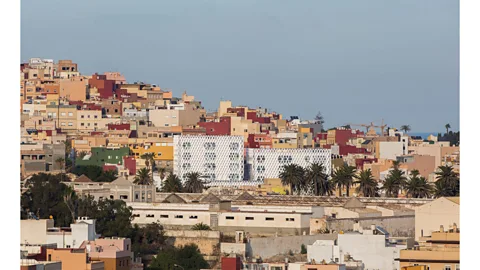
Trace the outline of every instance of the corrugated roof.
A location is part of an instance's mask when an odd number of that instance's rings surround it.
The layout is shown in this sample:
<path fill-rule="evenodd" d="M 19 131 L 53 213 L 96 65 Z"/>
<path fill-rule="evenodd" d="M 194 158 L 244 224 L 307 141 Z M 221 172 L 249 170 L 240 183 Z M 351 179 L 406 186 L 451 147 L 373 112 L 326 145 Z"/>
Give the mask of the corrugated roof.
<path fill-rule="evenodd" d="M 76 178 L 73 182 L 79 183 L 81 182 L 83 183 L 94 182 L 86 176 L 82 174 L 80 177 Z"/>

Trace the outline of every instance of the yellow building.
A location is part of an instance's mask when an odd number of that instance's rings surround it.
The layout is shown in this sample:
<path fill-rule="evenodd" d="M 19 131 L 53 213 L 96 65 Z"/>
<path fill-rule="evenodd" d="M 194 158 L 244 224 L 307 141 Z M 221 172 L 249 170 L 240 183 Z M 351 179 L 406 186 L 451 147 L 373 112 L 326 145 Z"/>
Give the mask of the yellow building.
<path fill-rule="evenodd" d="M 263 184 L 259 186 L 256 190 L 259 194 L 265 195 L 273 193 L 279 194 L 283 195 L 290 194 L 290 188 L 289 186 L 285 186 L 281 183 L 281 179 L 277 178 L 266 178 Z"/>
<path fill-rule="evenodd" d="M 419 246 L 416 246 L 412 249 L 401 250 L 399 259 L 400 263 L 400 267 L 421 266 L 421 265 L 426 266 L 426 269 L 431 270 L 460 270 L 460 232 L 456 225 L 453 225 L 451 230 L 445 231 L 443 227 L 440 227 L 440 230 L 432 233 L 431 237 L 421 237 L 419 241 Z"/>
<path fill-rule="evenodd" d="M 313 135 L 310 128 L 304 128 L 302 127 L 298 129 L 297 134 L 297 147 L 300 148 L 313 148 L 314 144 Z"/>
<path fill-rule="evenodd" d="M 159 138 L 160 142 L 151 143 L 147 143 L 139 145 L 135 145 L 129 146 L 132 152 L 136 159 L 139 159 L 143 154 L 148 153 L 155 153 L 154 159 L 157 165 L 166 168 L 173 167 L 173 158 L 174 152 L 172 138 L 166 138 L 164 139 L 160 139 Z"/>

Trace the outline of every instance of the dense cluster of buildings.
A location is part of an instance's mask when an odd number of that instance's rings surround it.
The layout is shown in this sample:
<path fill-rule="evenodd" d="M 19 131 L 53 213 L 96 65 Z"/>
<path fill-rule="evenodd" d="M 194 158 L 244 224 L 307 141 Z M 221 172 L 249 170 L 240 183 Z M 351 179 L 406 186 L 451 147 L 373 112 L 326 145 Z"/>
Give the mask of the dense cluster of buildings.
<path fill-rule="evenodd" d="M 66 182 L 81 196 L 90 194 L 95 200 L 108 199 L 124 200 L 133 210 L 133 223 L 142 226 L 156 221 L 170 231 L 189 231 L 194 224 L 202 223 L 225 235 L 241 236 L 242 240 L 231 243 L 222 243 L 221 239 L 214 240 L 228 256 L 223 256 L 222 269 L 275 269 L 397 269 L 459 269 L 459 198 L 419 199 L 407 198 L 401 193 L 398 198 L 358 198 L 355 188 L 351 189 L 352 198 L 343 197 L 344 191 L 338 190 L 337 197 L 283 196 L 289 189 L 278 179 L 283 165 L 294 164 L 306 167 L 313 163 L 322 163 L 328 176 L 336 168 L 346 163 L 360 171 L 370 169 L 374 178 L 382 182 L 396 161 L 400 162 L 399 168 L 408 174 L 415 169 L 430 182 L 434 182 L 437 168 L 443 165 L 451 166 L 459 173 L 459 148 L 432 135 L 427 138 L 411 136 L 392 128 L 376 132 L 372 124 L 365 132 L 346 125 L 325 130 L 321 121 L 303 121 L 296 117 L 284 118 L 281 114 L 262 108 L 253 109 L 246 106 L 234 106 L 231 101 L 220 101 L 217 112 L 207 112 L 200 101 L 184 92 L 179 98 L 157 85 L 140 82 L 130 83 L 119 72 L 85 75 L 80 73 L 77 64 L 69 60 L 54 60 L 34 58 L 20 67 L 21 139 L 21 181 L 39 172 L 58 173 L 80 166 L 99 166 L 103 171 L 116 170 L 119 178 L 111 182 L 95 182 L 83 175 Z M 36 264 L 48 269 L 142 269 L 142 265 L 132 256 L 130 239 L 104 239 L 95 233 L 95 220 L 80 218 L 68 228 L 55 228 L 52 220 L 22 220 L 22 268 L 31 269 Z M 188 173 L 198 172 L 209 187 L 208 192 L 195 194 L 158 192 L 166 176 L 154 172 L 154 185 L 140 185 L 133 182 L 135 175 L 150 162 L 142 156 L 153 152 L 156 166 L 176 175 L 184 182 Z M 268 249 L 282 245 L 291 250 L 300 250 L 300 245 L 292 247 L 289 240 L 304 244 L 307 249 L 305 262 L 262 262 L 257 258 L 288 253 L 288 250 Z M 203 238 L 196 233 L 188 233 L 197 242 Z M 283 236 L 286 240 L 278 244 Z"/>

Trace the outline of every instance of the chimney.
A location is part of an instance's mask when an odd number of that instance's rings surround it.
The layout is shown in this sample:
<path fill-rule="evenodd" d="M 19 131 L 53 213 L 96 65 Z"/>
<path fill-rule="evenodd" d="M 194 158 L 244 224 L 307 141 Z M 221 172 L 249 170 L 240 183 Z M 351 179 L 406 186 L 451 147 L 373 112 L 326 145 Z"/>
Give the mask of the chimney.
<path fill-rule="evenodd" d="M 440 232 L 443 233 L 444 231 L 444 229 L 443 225 L 440 225 Z"/>

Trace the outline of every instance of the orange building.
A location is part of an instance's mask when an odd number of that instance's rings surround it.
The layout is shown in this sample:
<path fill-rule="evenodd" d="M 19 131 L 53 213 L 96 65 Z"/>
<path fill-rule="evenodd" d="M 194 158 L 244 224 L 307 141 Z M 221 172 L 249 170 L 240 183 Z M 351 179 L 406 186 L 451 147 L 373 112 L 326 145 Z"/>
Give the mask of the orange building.
<path fill-rule="evenodd" d="M 81 249 L 59 248 L 53 249 L 47 249 L 47 261 L 62 261 L 62 270 L 105 270 L 104 262 L 100 261 L 91 261 L 87 253 L 86 249 Z"/>

